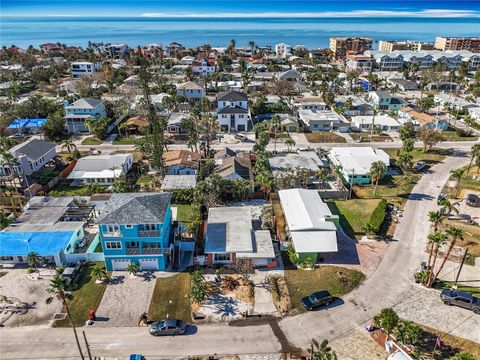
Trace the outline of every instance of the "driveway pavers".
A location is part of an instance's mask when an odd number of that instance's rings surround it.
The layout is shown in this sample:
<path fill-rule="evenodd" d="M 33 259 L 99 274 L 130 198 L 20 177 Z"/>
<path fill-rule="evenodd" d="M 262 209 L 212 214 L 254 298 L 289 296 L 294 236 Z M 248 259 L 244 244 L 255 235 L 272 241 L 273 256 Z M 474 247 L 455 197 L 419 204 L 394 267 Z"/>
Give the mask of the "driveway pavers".
<path fill-rule="evenodd" d="M 113 273 L 96 313 L 97 319 L 94 326 L 112 327 L 133 326 L 138 326 L 141 315 L 148 310 L 158 274 L 154 273 L 144 272 L 135 277 L 131 277 L 127 272 L 118 271 Z"/>
<path fill-rule="evenodd" d="M 402 301 L 393 307 L 400 317 L 441 331 L 447 333 L 476 342 L 480 342 L 480 316 L 476 315 L 472 311 L 457 307 L 444 305 L 440 298 L 440 292 L 437 290 L 424 288 L 419 285 L 413 287 L 406 297 L 398 300 Z"/>

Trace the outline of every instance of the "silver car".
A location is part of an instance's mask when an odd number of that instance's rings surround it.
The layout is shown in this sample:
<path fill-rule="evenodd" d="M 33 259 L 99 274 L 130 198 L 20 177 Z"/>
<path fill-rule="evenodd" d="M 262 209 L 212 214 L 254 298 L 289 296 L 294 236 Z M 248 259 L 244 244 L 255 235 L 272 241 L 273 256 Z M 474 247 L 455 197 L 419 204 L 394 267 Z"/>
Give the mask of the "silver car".
<path fill-rule="evenodd" d="M 184 334 L 186 330 L 187 323 L 182 320 L 168 319 L 164 319 L 166 320 L 156 321 L 150 324 L 149 329 L 149 333 L 154 336 L 172 336 Z"/>

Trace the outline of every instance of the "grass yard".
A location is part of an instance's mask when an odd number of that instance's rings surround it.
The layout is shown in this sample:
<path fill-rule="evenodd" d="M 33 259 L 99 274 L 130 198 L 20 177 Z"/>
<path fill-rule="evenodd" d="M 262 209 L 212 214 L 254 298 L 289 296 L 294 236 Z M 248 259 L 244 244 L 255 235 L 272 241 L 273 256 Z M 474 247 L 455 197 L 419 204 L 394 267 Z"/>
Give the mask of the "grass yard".
<path fill-rule="evenodd" d="M 468 253 L 473 256 L 478 257 L 480 256 L 480 226 L 471 225 L 465 222 L 461 221 L 450 220 L 446 220 L 441 226 L 446 229 L 451 226 L 459 228 L 463 231 L 463 240 L 458 240 L 457 243 L 458 246 L 469 247 Z"/>
<path fill-rule="evenodd" d="M 182 319 L 188 322 L 191 322 L 190 302 L 189 298 L 190 286 L 190 275 L 187 273 L 180 273 L 173 276 L 165 278 L 157 278 L 149 309 L 149 318 L 154 319 L 162 319 L 167 317 L 177 319 Z"/>
<path fill-rule="evenodd" d="M 431 150 L 425 153 L 419 148 L 415 148 L 412 152 L 413 162 L 423 161 L 431 165 L 437 162 L 441 162 L 446 157 L 451 154 L 451 150 L 449 149 L 432 148 Z M 397 159 L 398 157 L 397 153 L 398 149 L 392 148 L 387 149 L 382 149 L 393 159 Z"/>
<path fill-rule="evenodd" d="M 346 268 L 334 266 L 322 266 L 314 270 L 285 270 L 285 276 L 290 296 L 290 300 L 292 307 L 301 311 L 305 311 L 300 302 L 301 298 L 319 290 L 328 290 L 333 296 L 341 296 L 351 291 L 355 288 L 365 279 L 365 275 L 358 271 Z"/>
<path fill-rule="evenodd" d="M 190 212 L 191 212 L 192 206 L 191 204 L 172 204 L 172 207 L 176 207 L 177 209 L 177 220 L 181 223 L 186 223 L 190 221 L 188 221 Z"/>
<path fill-rule="evenodd" d="M 140 177 L 136 182 L 137 185 L 147 185 L 152 183 L 153 182 L 153 178 L 152 177 L 147 175 L 144 175 Z"/>
<path fill-rule="evenodd" d="M 442 132 L 442 136 L 444 141 L 474 141 L 478 140 L 478 137 L 474 136 L 459 136 L 456 131 L 452 130 L 448 130 L 450 131 L 444 131 Z"/>
<path fill-rule="evenodd" d="M 70 187 L 69 182 L 59 182 L 53 189 L 49 191 L 48 195 L 51 196 L 55 197 L 66 196 L 88 196 L 92 195 L 91 193 L 91 189 L 87 186 L 71 186 Z M 106 191 L 106 186 L 105 189 Z"/>
<path fill-rule="evenodd" d="M 332 213 L 339 216 L 341 225 L 345 233 L 352 238 L 358 237 L 359 238 L 365 234 L 363 227 L 366 222 L 368 222 L 374 210 L 381 200 L 379 199 L 352 199 L 348 200 L 340 200 L 332 201 L 327 203 Z"/>
<path fill-rule="evenodd" d="M 95 280 L 90 275 L 91 270 L 96 263 L 88 263 L 88 265 L 83 268 L 80 281 L 79 282 L 78 289 L 71 292 L 73 299 L 69 302 L 69 306 L 73 322 L 75 326 L 83 326 L 88 318 L 89 309 L 96 309 L 100 303 L 107 285 L 106 283 L 95 284 Z M 63 320 L 59 320 L 54 323 L 54 327 L 69 327 L 70 325 L 68 318 Z M 103 261 L 102 263 L 97 263 L 103 266 Z M 109 272 L 106 276 L 110 276 Z"/>
<path fill-rule="evenodd" d="M 103 143 L 103 140 L 101 140 L 94 136 L 91 136 L 84 139 L 81 144 L 84 145 L 99 145 Z"/>
<path fill-rule="evenodd" d="M 473 294 L 477 297 L 480 297 L 480 287 L 475 287 L 463 285 L 461 283 L 457 283 L 457 288 L 460 292 L 461 291 L 469 292 Z M 453 285 L 454 287 L 454 282 L 440 280 L 435 283 L 434 287 L 441 290 L 446 289 L 451 289 Z"/>
<path fill-rule="evenodd" d="M 460 190 L 467 189 L 469 190 L 480 191 L 480 167 L 478 166 L 472 165 L 469 171 L 465 173 L 461 180 L 460 186 Z"/>
<path fill-rule="evenodd" d="M 362 138 L 362 142 L 383 142 L 392 141 L 392 138 L 387 134 L 375 134 L 371 137 L 369 133 L 361 132 L 359 133 L 349 133 L 350 137 L 355 141 L 359 141 L 360 138 Z"/>
<path fill-rule="evenodd" d="M 307 139 L 310 143 L 346 143 L 346 139 L 339 135 L 334 133 L 329 132 L 325 132 L 319 131 L 320 132 L 305 133 L 305 135 Z"/>
<path fill-rule="evenodd" d="M 127 137 L 123 136 L 119 136 L 111 143 L 114 145 L 134 145 L 135 143 L 139 138 L 129 136 Z"/>

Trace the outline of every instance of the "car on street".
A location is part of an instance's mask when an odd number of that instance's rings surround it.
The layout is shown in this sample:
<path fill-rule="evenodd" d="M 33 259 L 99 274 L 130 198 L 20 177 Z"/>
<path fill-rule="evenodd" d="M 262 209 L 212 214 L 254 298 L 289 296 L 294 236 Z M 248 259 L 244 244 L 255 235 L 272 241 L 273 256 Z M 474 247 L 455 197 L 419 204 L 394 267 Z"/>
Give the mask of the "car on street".
<path fill-rule="evenodd" d="M 480 205 L 480 198 L 478 195 L 474 194 L 467 194 L 466 201 L 466 205 L 473 207 L 479 207 Z"/>
<path fill-rule="evenodd" d="M 415 164 L 414 169 L 415 171 L 420 172 L 426 169 L 427 165 L 425 162 L 421 161 L 420 161 Z"/>
<path fill-rule="evenodd" d="M 238 133 L 234 135 L 234 138 L 243 142 L 249 141 L 248 140 L 247 136 L 246 136 L 242 134 L 238 134 Z"/>
<path fill-rule="evenodd" d="M 321 306 L 329 305 L 331 303 L 335 300 L 332 296 L 329 291 L 324 290 L 322 291 L 316 292 L 309 295 L 301 299 L 301 303 L 305 308 L 306 309 L 310 311 Z"/>
<path fill-rule="evenodd" d="M 445 305 L 453 305 L 457 306 L 471 310 L 476 314 L 480 314 L 480 299 L 477 298 L 471 293 L 463 291 L 445 289 L 441 293 L 440 297 Z"/>
<path fill-rule="evenodd" d="M 172 336 L 184 334 L 186 330 L 187 323 L 184 320 L 166 319 L 165 320 L 157 321 L 152 322 L 149 326 L 149 333 L 154 336 Z"/>

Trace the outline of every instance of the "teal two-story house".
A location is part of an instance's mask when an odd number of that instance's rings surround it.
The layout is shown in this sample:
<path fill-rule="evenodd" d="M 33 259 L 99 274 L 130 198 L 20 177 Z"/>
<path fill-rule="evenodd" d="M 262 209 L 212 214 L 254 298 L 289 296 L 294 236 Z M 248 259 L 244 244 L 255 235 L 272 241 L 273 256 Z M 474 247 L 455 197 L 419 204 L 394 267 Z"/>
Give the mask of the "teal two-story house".
<path fill-rule="evenodd" d="M 106 267 L 107 271 L 115 271 L 126 270 L 130 263 L 136 263 L 140 270 L 166 270 L 170 262 L 171 247 L 169 243 L 172 213 L 170 204 L 171 198 L 171 193 L 114 193 L 102 211 L 96 222 L 99 228 L 99 234 L 105 258 Z"/>

